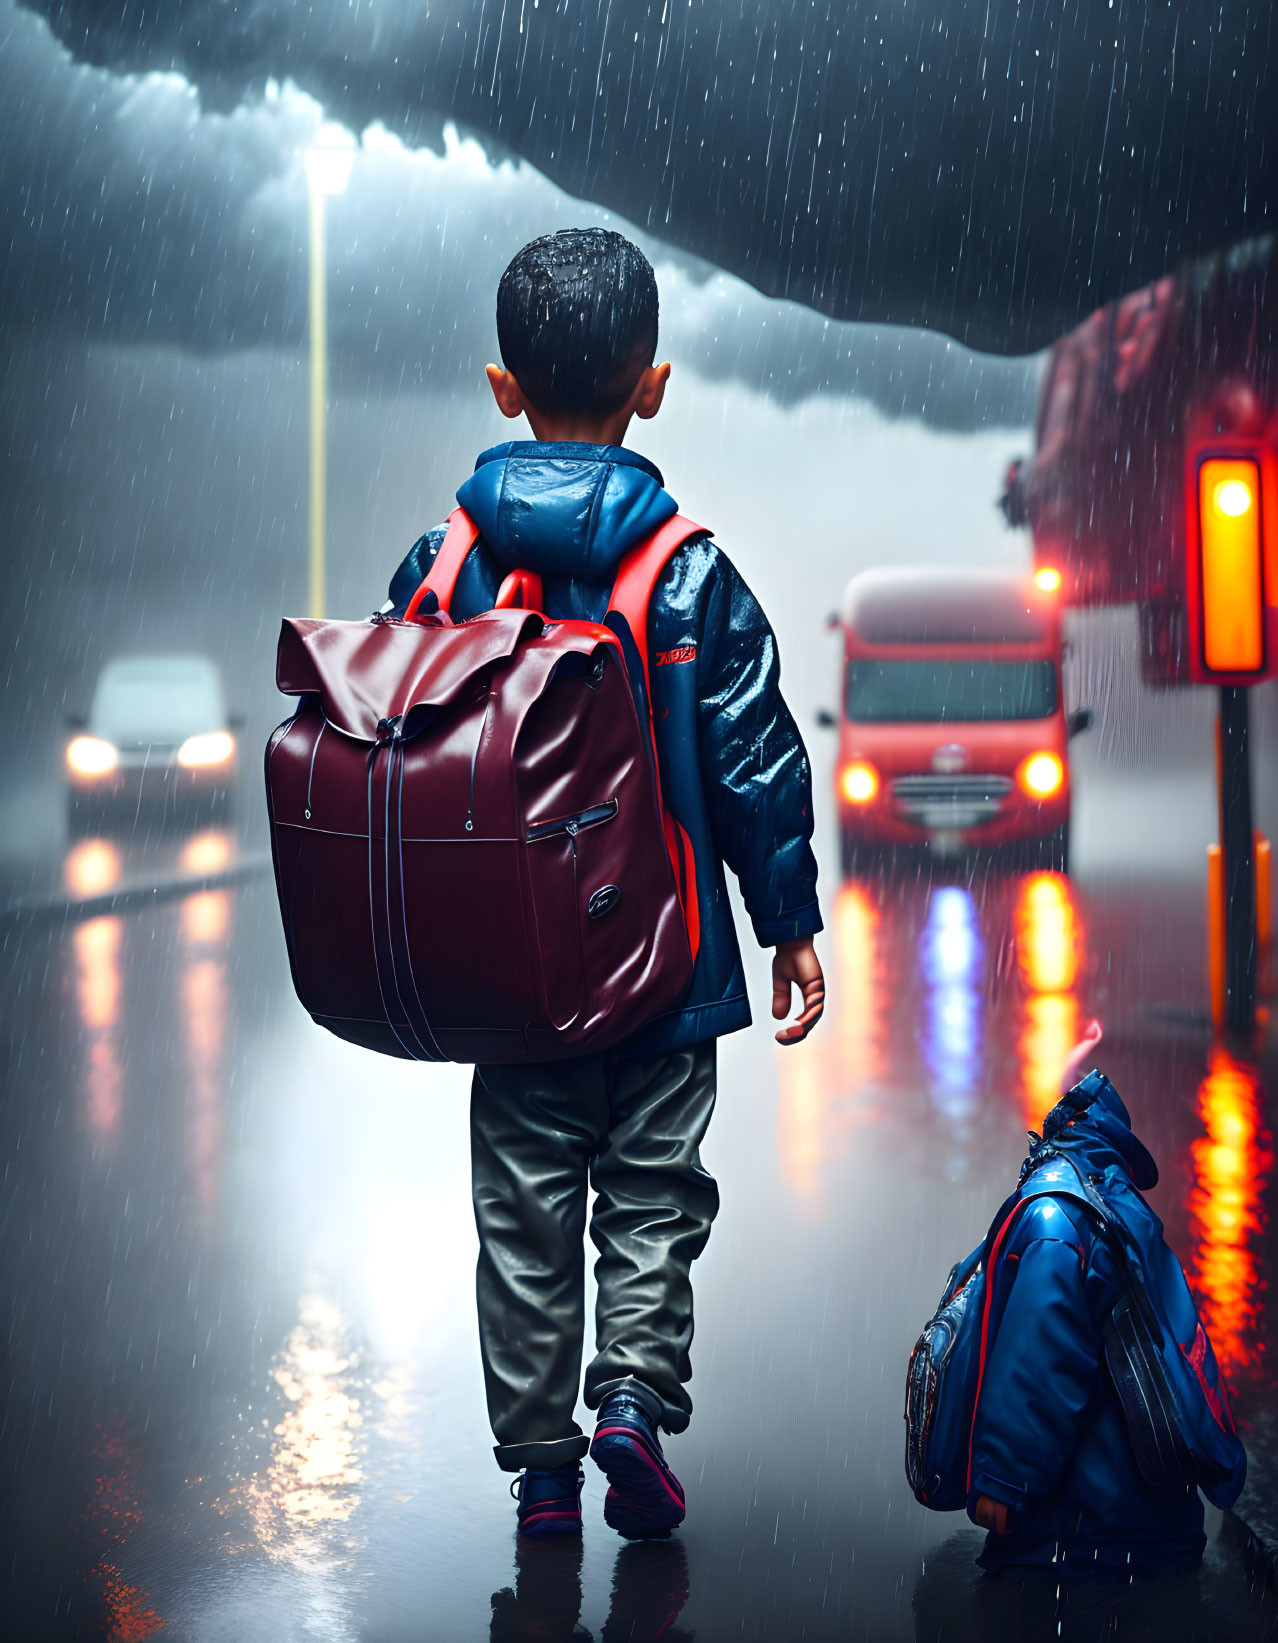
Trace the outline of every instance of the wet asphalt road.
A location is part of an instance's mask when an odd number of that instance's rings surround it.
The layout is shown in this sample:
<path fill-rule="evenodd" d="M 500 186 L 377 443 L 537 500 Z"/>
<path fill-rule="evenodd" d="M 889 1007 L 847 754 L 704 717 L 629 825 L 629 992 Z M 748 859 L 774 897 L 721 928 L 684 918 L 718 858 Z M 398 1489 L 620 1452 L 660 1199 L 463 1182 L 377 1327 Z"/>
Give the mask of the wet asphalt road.
<path fill-rule="evenodd" d="M 602 1480 L 588 1476 L 584 1543 L 515 1552 L 512 1504 L 489 1452 L 471 1297 L 475 1241 L 468 1200 L 465 1069 L 427 1069 L 364 1056 L 313 1028 L 292 997 L 270 880 L 198 891 L 158 906 L 69 922 L 12 921 L 4 928 L 3 1291 L 10 1389 L 0 1435 L 10 1637 L 456 1643 L 485 1639 L 904 1639 L 923 1638 L 1004 1635 L 974 1607 L 965 1519 L 928 1514 L 910 1499 L 902 1470 L 904 1361 L 953 1260 L 978 1240 L 1057 1088 L 1063 1058 L 1090 1015 L 1106 1025 L 1100 1057 L 1164 1169 L 1154 1200 L 1194 1282 L 1244 1417 L 1269 1401 L 1273 1054 L 1266 1030 L 1250 1048 L 1213 1046 L 1206 1021 L 1202 881 L 1190 858 L 1109 861 L 1093 847 L 1074 879 L 962 869 L 826 888 L 831 1005 L 820 1031 L 799 1051 L 779 1051 L 763 1023 L 722 1043 L 720 1103 L 705 1151 L 724 1205 L 698 1268 L 693 1424 L 668 1450 L 690 1498 L 687 1526 L 670 1544 L 626 1547 L 601 1523 Z M 233 836 L 209 832 L 153 842 L 82 840 L 57 865 L 66 891 L 82 897 L 161 870 L 216 874 L 237 859 Z M 1264 1636 L 1271 1622 L 1220 1549 L 1213 1550 L 1214 1617 L 1200 1632 L 1181 1593 L 1174 1625 L 1125 1612 L 1116 1636 L 1222 1636 Z M 756 955 L 751 985 L 762 1002 L 765 967 Z"/>

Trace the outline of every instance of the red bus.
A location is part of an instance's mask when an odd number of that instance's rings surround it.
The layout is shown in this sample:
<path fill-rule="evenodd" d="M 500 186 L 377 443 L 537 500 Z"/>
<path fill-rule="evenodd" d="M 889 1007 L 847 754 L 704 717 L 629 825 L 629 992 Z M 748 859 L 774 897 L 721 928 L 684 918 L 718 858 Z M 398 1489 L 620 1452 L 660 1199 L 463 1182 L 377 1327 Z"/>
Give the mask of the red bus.
<path fill-rule="evenodd" d="M 844 874 L 888 847 L 921 846 L 936 857 L 1014 846 L 1035 864 L 1064 871 L 1068 865 L 1070 802 L 1067 738 L 1092 722 L 1086 709 L 1067 717 L 1062 692 L 1060 619 L 1056 597 L 1025 576 L 999 572 L 920 568 L 864 571 L 849 582 L 839 618 L 844 647 L 841 712 L 822 721 L 839 729 L 836 787 Z"/>

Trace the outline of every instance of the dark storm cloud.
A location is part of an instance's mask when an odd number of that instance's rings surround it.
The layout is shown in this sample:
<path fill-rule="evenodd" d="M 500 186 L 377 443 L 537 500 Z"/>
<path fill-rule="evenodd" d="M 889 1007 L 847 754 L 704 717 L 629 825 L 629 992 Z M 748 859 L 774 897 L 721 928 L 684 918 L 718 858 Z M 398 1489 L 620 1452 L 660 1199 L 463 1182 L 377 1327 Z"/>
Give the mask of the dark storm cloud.
<path fill-rule="evenodd" d="M 14 347 L 47 336 L 60 342 L 174 345 L 202 353 L 266 346 L 297 352 L 306 337 L 306 204 L 302 152 L 323 119 L 319 104 L 290 84 L 263 86 L 250 100 L 216 113 L 174 72 L 123 77 L 72 61 L 39 19 L 0 3 L 0 241 L 9 251 L 0 267 L 0 324 Z M 448 130 L 437 148 L 412 151 L 378 125 L 366 131 L 349 190 L 328 211 L 333 384 L 346 393 L 408 388 L 448 392 L 495 354 L 493 307 L 497 278 L 513 250 L 531 236 L 573 221 L 604 221 L 607 213 L 568 199 L 536 171 L 516 162 L 491 163 L 481 146 Z M 886 412 L 958 428 L 1026 423 L 1032 413 L 1037 367 L 1022 361 L 978 358 L 940 337 L 833 323 L 796 304 L 778 304 L 647 235 L 641 238 L 661 269 L 663 351 L 708 378 L 741 382 L 787 404 L 821 392 L 858 394 Z"/>
<path fill-rule="evenodd" d="M 562 186 L 747 279 L 765 293 L 806 303 L 836 317 L 934 326 L 976 346 L 1014 354 L 1044 345 L 1096 306 L 1192 255 L 1272 228 L 1278 207 L 1269 83 L 1278 49 L 1272 6 L 1251 0 L 1114 0 L 1065 5 L 1049 0 L 619 0 L 593 5 L 575 0 L 219 0 L 23 0 L 48 16 L 59 35 L 84 60 L 123 69 L 180 68 L 223 110 L 258 92 L 268 76 L 291 77 L 356 130 L 377 119 L 412 145 L 436 140 L 447 116 L 517 151 Z"/>

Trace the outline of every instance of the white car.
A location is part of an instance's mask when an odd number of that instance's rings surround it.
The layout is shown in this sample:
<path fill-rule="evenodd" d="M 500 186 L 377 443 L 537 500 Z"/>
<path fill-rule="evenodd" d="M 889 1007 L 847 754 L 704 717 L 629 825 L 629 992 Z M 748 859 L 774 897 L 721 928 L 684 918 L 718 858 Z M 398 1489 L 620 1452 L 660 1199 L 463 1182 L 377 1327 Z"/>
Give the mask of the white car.
<path fill-rule="evenodd" d="M 205 656 L 187 655 L 120 657 L 107 662 L 99 676 L 87 721 L 71 722 L 76 731 L 65 748 L 70 816 L 75 826 L 116 808 L 160 807 L 167 813 L 193 808 L 223 812 L 228 806 L 236 771 L 236 744 L 217 666 Z"/>

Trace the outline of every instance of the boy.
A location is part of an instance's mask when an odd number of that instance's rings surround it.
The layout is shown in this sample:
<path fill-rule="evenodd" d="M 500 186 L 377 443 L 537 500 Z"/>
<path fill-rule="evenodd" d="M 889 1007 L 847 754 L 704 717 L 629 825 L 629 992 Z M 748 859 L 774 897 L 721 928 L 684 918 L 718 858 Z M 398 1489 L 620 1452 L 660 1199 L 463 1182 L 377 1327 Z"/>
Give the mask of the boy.
<path fill-rule="evenodd" d="M 773 946 L 774 1017 L 785 1019 L 794 985 L 802 992 L 802 1013 L 776 1037 L 784 1045 L 803 1039 L 821 1015 L 825 986 L 811 937 L 819 930 L 809 768 L 803 744 L 779 691 L 777 646 L 760 606 L 705 533 L 678 549 L 652 593 L 648 633 L 659 768 L 667 803 L 693 842 L 701 935 L 692 983 L 682 1005 L 610 1053 L 550 1064 L 475 1068 L 471 1111 L 473 1196 L 480 1246 L 476 1291 L 487 1398 L 499 1466 L 518 1473 L 518 1526 L 524 1535 L 580 1532 L 581 1460 L 588 1451 L 609 1478 L 604 1519 L 626 1538 L 665 1537 L 684 1517 L 684 1494 L 664 1460 L 657 1429 L 677 1434 L 688 1425 L 692 1302 L 689 1267 L 705 1246 L 719 1197 L 698 1153 L 715 1101 L 715 1038 L 748 1025 L 750 1014 L 722 868 L 735 871 L 760 944 Z M 491 607 L 503 578 L 514 568 L 540 573 L 547 616 L 602 621 L 621 555 L 678 511 L 654 465 L 622 445 L 629 422 L 658 413 L 671 367 L 654 364 L 659 310 L 654 274 L 640 250 L 615 232 L 567 230 L 525 245 L 502 275 L 496 306 L 502 366 L 486 367 L 493 394 L 505 417 L 526 416 L 535 438 L 486 450 L 456 496 L 481 532 L 457 579 L 450 612 L 459 621 Z M 597 1353 L 585 1372 L 585 1402 L 599 1413 L 593 1443 L 574 1421 L 584 1329 L 583 1250 L 588 1184 L 597 1192 L 590 1232 L 598 1251 Z M 391 582 L 389 609 L 402 613 L 442 545 L 443 526 L 415 544 Z"/>

